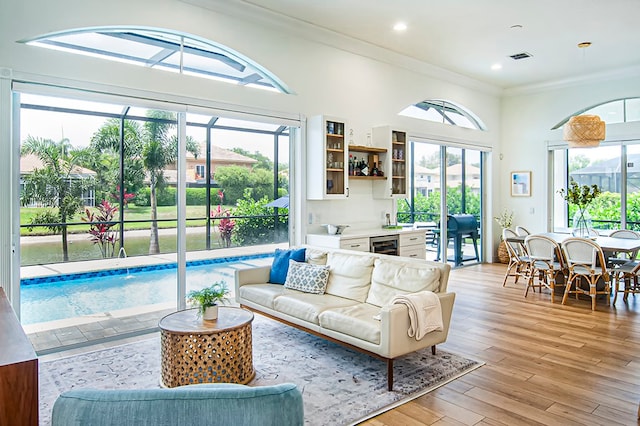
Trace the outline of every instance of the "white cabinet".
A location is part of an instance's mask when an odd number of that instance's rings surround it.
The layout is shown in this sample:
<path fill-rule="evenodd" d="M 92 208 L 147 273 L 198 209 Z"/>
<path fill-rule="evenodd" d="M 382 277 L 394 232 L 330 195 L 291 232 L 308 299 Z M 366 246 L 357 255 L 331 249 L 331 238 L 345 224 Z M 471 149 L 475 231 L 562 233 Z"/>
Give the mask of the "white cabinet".
<path fill-rule="evenodd" d="M 318 200 L 344 198 L 348 197 L 348 165 L 347 148 L 345 142 L 345 132 L 347 125 L 345 120 L 326 116 L 315 116 L 308 119 L 306 152 L 307 162 L 307 198 L 311 200 Z"/>
<path fill-rule="evenodd" d="M 392 129 L 390 126 L 381 126 L 379 127 L 374 127 L 372 132 L 373 144 L 377 147 L 384 147 L 389 149 L 388 155 L 381 159 L 384 165 L 382 170 L 387 178 L 383 181 L 377 182 L 373 185 L 373 196 L 378 199 L 403 198 L 407 198 L 407 177 L 409 162 L 408 156 L 406 131 Z"/>
<path fill-rule="evenodd" d="M 353 238 L 349 239 L 340 239 L 340 249 L 353 250 L 367 252 L 370 250 L 369 243 L 369 238 Z"/>
<path fill-rule="evenodd" d="M 307 234 L 305 243 L 314 246 L 352 250 L 367 252 L 371 251 L 371 240 L 383 237 L 398 237 L 398 256 L 426 259 L 426 231 L 422 229 L 415 230 L 411 229 L 406 229 L 394 232 L 375 230 L 364 230 L 351 235 Z"/>
<path fill-rule="evenodd" d="M 425 230 L 415 231 L 416 232 L 405 231 L 399 235 L 399 255 L 405 257 L 409 257 L 422 259 L 426 259 L 426 234 Z"/>

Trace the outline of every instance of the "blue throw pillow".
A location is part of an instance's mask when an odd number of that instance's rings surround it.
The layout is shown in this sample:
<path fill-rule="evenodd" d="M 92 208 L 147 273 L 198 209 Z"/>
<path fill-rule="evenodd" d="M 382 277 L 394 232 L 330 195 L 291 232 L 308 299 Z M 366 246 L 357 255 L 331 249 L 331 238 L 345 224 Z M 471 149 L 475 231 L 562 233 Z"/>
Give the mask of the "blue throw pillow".
<path fill-rule="evenodd" d="M 276 249 L 270 272 L 269 283 L 284 284 L 287 276 L 289 265 L 289 259 L 293 260 L 297 262 L 305 262 L 305 247 L 300 249 L 294 249 L 286 250 Z"/>

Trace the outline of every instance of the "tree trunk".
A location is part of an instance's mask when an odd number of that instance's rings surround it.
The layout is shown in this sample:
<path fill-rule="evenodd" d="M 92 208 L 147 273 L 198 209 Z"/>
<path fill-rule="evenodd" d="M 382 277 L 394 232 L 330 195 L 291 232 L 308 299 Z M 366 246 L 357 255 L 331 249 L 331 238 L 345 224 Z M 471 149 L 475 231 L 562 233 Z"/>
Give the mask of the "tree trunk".
<path fill-rule="evenodd" d="M 69 262 L 68 243 L 68 230 L 66 225 L 67 217 L 66 211 L 62 201 L 60 201 L 58 209 L 59 209 L 62 226 L 62 240 L 63 258 L 63 262 Z M 65 191 L 61 191 L 60 197 L 61 196 L 60 200 L 64 200 L 64 198 L 66 195 Z"/>
<path fill-rule="evenodd" d="M 150 194 L 151 216 L 151 230 L 149 252 L 150 255 L 160 253 L 158 235 L 157 210 L 156 185 L 152 177 L 152 181 L 150 185 Z"/>
<path fill-rule="evenodd" d="M 63 261 L 68 263 L 69 259 L 68 248 L 67 228 L 66 224 L 62 226 L 62 241 L 63 257 Z M 63 218 L 63 222 L 67 222 L 64 220 Z"/>

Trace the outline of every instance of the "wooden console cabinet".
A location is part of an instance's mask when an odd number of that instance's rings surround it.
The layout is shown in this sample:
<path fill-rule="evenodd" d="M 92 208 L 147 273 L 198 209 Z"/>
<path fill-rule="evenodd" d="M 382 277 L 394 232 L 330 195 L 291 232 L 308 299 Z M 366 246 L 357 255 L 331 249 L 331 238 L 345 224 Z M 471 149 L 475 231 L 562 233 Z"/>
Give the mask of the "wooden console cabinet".
<path fill-rule="evenodd" d="M 22 328 L 2 288 L 0 288 L 0 425 L 23 426 L 37 426 L 39 421 L 38 384 L 38 360 L 32 345 Z"/>

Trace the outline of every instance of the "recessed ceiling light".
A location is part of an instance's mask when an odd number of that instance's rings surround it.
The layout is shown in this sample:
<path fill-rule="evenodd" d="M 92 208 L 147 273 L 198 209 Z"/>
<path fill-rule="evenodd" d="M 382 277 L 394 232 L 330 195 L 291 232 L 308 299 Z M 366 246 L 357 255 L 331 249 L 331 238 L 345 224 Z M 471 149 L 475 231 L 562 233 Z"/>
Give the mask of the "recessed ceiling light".
<path fill-rule="evenodd" d="M 498 70 L 502 69 L 502 64 L 498 63 L 494 64 L 491 67 L 492 70 Z"/>
<path fill-rule="evenodd" d="M 393 28 L 394 30 L 399 32 L 401 31 L 405 31 L 407 28 L 407 24 L 403 22 L 399 22 L 395 24 Z"/>
<path fill-rule="evenodd" d="M 509 27 L 512 29 L 522 29 L 523 27 L 524 26 L 520 24 L 516 24 Z"/>
<path fill-rule="evenodd" d="M 590 42 L 582 42 L 578 44 L 578 47 L 581 48 L 585 48 L 590 47 L 592 43 Z"/>

